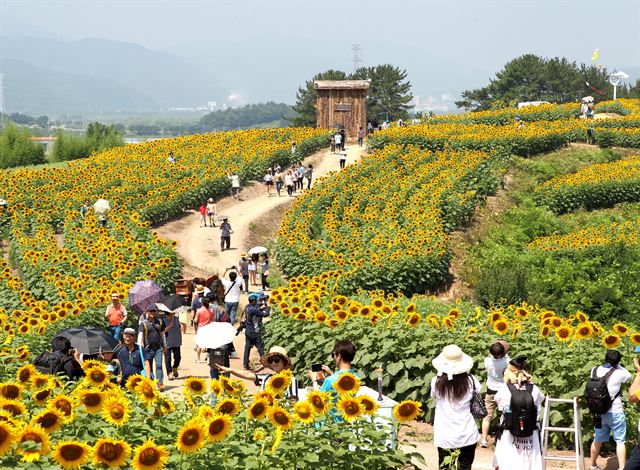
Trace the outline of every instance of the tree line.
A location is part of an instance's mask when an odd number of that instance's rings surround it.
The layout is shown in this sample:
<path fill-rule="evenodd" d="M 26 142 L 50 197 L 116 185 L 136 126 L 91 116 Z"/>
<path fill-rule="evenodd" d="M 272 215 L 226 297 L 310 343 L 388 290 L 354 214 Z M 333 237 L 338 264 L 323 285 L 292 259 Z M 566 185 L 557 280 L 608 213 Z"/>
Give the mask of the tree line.
<path fill-rule="evenodd" d="M 525 54 L 508 62 L 485 87 L 463 91 L 461 100 L 455 102 L 458 107 L 476 111 L 515 105 L 519 102 L 536 101 L 546 101 L 554 103 L 578 102 L 583 96 L 590 95 L 599 101 L 613 100 L 613 89 L 609 82 L 610 73 L 606 68 L 595 65 L 578 64 L 565 58 L 545 58 L 530 54 Z M 617 98 L 640 98 L 640 79 L 635 85 L 621 84 L 618 88 Z"/>

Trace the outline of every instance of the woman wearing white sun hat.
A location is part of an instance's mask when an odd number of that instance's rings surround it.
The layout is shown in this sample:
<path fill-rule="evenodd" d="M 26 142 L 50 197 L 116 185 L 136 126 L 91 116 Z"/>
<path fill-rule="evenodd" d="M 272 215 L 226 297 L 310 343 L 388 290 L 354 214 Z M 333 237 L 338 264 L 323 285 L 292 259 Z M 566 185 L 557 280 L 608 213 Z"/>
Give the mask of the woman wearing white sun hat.
<path fill-rule="evenodd" d="M 431 396 L 435 398 L 436 402 L 434 425 L 434 442 L 438 449 L 439 463 L 443 467 L 445 458 L 455 450 L 459 448 L 458 466 L 459 470 L 471 470 L 475 455 L 475 450 L 479 435 L 475 420 L 471 413 L 470 404 L 474 390 L 479 391 L 481 386 L 477 378 L 469 373 L 474 364 L 473 359 L 462 351 L 457 345 L 449 345 L 431 362 L 438 374 L 431 380 Z"/>

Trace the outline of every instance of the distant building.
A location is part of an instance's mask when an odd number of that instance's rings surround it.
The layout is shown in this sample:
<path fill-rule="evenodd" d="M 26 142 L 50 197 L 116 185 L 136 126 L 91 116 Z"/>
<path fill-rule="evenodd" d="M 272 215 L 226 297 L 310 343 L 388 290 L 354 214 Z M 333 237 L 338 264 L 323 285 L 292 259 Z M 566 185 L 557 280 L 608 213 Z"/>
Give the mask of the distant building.
<path fill-rule="evenodd" d="M 321 128 L 344 128 L 348 139 L 355 140 L 359 128 L 367 129 L 367 91 L 370 85 L 370 80 L 321 80 L 313 82 L 317 93 L 317 100 L 316 104 L 317 114 L 317 126 Z"/>
<path fill-rule="evenodd" d="M 53 136 L 50 136 L 46 137 L 31 137 L 31 140 L 36 143 L 38 143 L 44 146 L 45 154 L 48 155 L 52 151 L 53 147 L 54 144 L 57 139 L 57 137 Z"/>

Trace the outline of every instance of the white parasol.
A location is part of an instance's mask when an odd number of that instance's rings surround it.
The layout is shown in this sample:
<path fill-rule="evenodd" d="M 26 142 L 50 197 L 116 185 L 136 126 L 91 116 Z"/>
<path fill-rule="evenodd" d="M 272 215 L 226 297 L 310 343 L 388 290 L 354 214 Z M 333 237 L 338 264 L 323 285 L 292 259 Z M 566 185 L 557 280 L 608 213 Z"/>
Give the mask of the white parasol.
<path fill-rule="evenodd" d="M 98 199 L 94 204 L 94 209 L 95 213 L 99 214 L 103 214 L 109 211 L 110 210 L 110 206 L 109 201 L 108 201 L 104 199 Z"/>
<path fill-rule="evenodd" d="M 591 96 L 587 96 L 582 98 L 582 101 L 589 103 L 590 103 L 594 102 L 594 98 Z"/>
<path fill-rule="evenodd" d="M 237 331 L 229 322 L 213 322 L 199 328 L 195 337 L 195 342 L 198 347 L 202 349 L 216 349 L 233 342 L 233 339 L 236 335 Z"/>
<path fill-rule="evenodd" d="M 256 246 L 249 250 L 248 253 L 251 255 L 255 254 L 259 254 L 268 252 L 268 250 L 266 247 L 260 246 Z"/>

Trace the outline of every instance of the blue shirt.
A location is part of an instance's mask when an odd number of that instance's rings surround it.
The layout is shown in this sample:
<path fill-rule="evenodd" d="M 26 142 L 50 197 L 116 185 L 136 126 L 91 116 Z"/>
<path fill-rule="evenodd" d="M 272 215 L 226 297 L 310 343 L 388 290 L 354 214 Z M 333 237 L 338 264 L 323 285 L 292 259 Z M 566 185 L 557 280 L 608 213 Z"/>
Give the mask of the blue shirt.
<path fill-rule="evenodd" d="M 144 369 L 144 365 L 143 361 L 149 361 L 149 356 L 145 349 L 136 344 L 131 352 L 125 345 L 118 353 L 117 357 L 120 363 L 122 379 L 122 385 L 124 385 L 128 377 L 138 374 Z"/>
<path fill-rule="evenodd" d="M 253 335 L 259 334 L 261 332 L 256 330 L 256 325 L 258 326 L 258 330 L 261 330 L 262 318 L 269 316 L 270 312 L 270 307 L 267 307 L 264 311 L 256 305 L 250 304 L 246 306 L 245 314 L 246 312 L 246 334 Z"/>
<path fill-rule="evenodd" d="M 343 420 L 341 416 L 336 413 L 336 408 L 335 404 L 338 400 L 338 394 L 334 387 L 334 383 L 340 378 L 340 376 L 346 373 L 350 373 L 360 378 L 359 374 L 357 374 L 353 369 L 346 370 L 339 370 L 335 372 L 330 376 L 325 378 L 323 383 L 320 389 L 321 392 L 328 392 L 332 395 L 333 401 L 333 405 L 328 414 L 336 423 Z"/>

